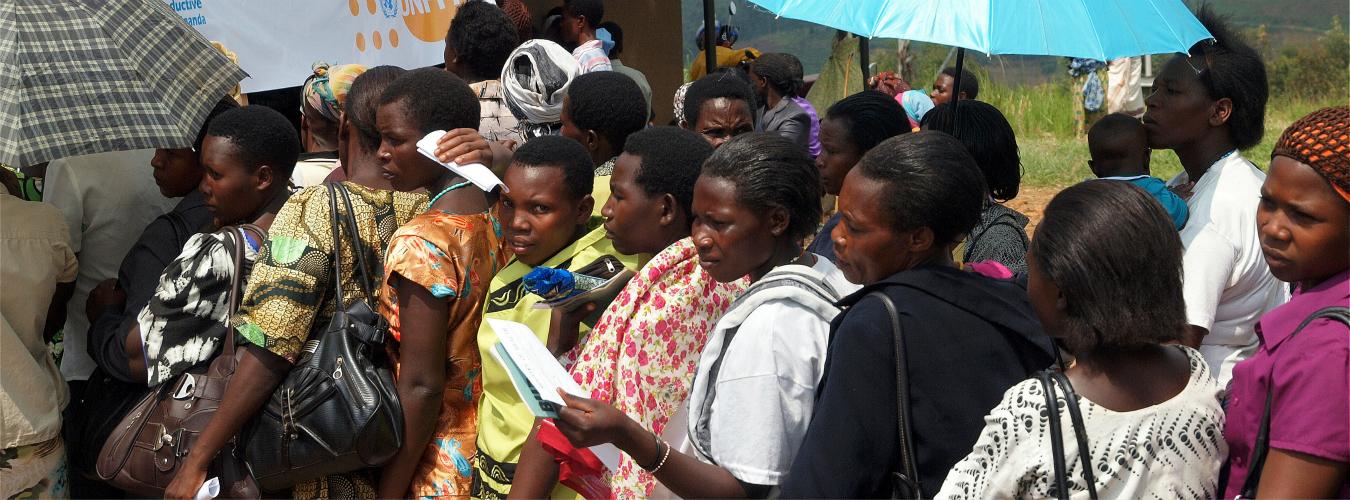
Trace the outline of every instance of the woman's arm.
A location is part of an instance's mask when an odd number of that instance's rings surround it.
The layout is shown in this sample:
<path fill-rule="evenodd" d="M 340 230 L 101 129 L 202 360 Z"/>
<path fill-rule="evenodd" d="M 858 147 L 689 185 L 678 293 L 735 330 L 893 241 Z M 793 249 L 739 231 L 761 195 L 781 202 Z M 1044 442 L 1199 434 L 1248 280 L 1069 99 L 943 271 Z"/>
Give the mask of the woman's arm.
<path fill-rule="evenodd" d="M 539 442 L 536 435 L 538 431 L 540 419 L 536 419 L 536 423 L 532 429 L 522 448 L 521 455 L 514 474 L 511 489 L 508 498 L 526 499 L 547 498 L 558 481 L 559 466 L 552 456 Z"/>
<path fill-rule="evenodd" d="M 443 399 L 447 365 L 446 360 L 447 331 L 449 301 L 435 298 L 430 291 L 413 281 L 394 273 L 395 287 L 399 304 L 400 344 L 399 348 L 400 360 L 397 389 L 404 416 L 404 439 L 402 447 L 392 460 L 383 467 L 379 485 L 379 498 L 405 498 L 414 473 L 434 432 Z"/>
<path fill-rule="evenodd" d="M 743 498 L 748 496 L 745 487 L 728 471 L 675 450 L 667 450 L 668 443 L 658 448 L 655 437 L 626 415 L 609 405 L 591 399 L 574 397 L 560 392 L 567 406 L 559 409 L 558 428 L 574 446 L 585 447 L 611 442 L 641 465 L 656 465 L 667 452 L 666 463 L 657 470 L 655 477 L 674 494 L 684 498 Z"/>
<path fill-rule="evenodd" d="M 167 488 L 164 495 L 166 499 L 193 499 L 204 481 L 208 465 L 229 440 L 239 434 L 240 430 L 258 413 L 292 367 L 285 359 L 251 343 L 238 346 L 246 352 L 232 377 L 219 407 L 210 422 L 198 437 L 196 443 L 181 463 L 181 468 Z"/>
<path fill-rule="evenodd" d="M 1338 495 L 1350 472 L 1350 464 L 1329 460 L 1300 452 L 1271 448 L 1261 474 L 1261 480 L 1257 493 L 1257 498 L 1333 498 Z"/>
<path fill-rule="evenodd" d="M 127 364 L 129 372 L 128 374 L 132 382 L 143 383 L 147 380 L 146 364 L 139 323 L 133 323 L 130 327 L 123 346 L 126 353 Z"/>

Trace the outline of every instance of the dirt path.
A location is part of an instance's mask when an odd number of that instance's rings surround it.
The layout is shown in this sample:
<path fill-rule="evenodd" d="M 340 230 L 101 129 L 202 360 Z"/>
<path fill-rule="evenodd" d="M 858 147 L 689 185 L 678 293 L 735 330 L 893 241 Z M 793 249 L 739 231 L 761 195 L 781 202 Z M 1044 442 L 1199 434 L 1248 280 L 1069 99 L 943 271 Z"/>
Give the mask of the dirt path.
<path fill-rule="evenodd" d="M 1055 187 L 1038 187 L 1022 186 L 1017 197 L 1006 204 L 1008 206 L 1028 216 L 1031 220 L 1027 228 L 1028 237 L 1033 234 L 1042 217 L 1042 212 L 1047 203 L 1063 188 Z"/>

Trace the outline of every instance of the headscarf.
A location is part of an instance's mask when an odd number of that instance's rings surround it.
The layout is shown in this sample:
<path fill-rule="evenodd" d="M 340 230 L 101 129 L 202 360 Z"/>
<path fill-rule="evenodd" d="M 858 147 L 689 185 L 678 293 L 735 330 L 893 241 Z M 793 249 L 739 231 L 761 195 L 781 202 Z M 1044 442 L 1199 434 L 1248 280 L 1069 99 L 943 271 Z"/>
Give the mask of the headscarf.
<path fill-rule="evenodd" d="M 343 104 L 353 82 L 358 76 L 366 71 L 366 67 L 359 64 L 352 64 L 332 66 L 325 62 L 317 62 L 312 65 L 313 73 L 302 86 L 302 101 L 308 105 L 302 107 L 302 114 L 305 107 L 310 108 L 326 120 L 336 123 L 340 120 Z"/>
<path fill-rule="evenodd" d="M 924 92 L 920 90 L 908 90 L 898 95 L 897 99 L 905 111 L 910 121 L 912 126 L 917 126 L 928 111 L 935 107 L 930 97 Z"/>
<path fill-rule="evenodd" d="M 1340 106 L 1320 109 L 1296 121 L 1285 130 L 1274 147 L 1272 156 L 1285 156 L 1308 165 L 1329 181 L 1334 190 L 1346 201 L 1350 203 L 1350 107 Z"/>
<path fill-rule="evenodd" d="M 554 42 L 542 39 L 534 39 L 525 42 L 511 52 L 504 67 L 500 79 L 506 97 L 505 101 L 512 113 L 520 122 L 522 135 L 527 139 L 544 135 L 556 135 L 560 127 L 563 99 L 572 80 L 578 73 L 577 63 L 570 53 Z"/>
<path fill-rule="evenodd" d="M 687 90 L 693 83 L 692 81 L 683 84 L 674 92 L 674 115 L 677 121 L 676 124 L 685 124 L 684 107 L 685 98 Z"/>
<path fill-rule="evenodd" d="M 516 28 L 519 40 L 528 40 L 534 38 L 533 18 L 529 10 L 521 0 L 503 0 L 498 3 L 500 7 L 506 14 Z"/>

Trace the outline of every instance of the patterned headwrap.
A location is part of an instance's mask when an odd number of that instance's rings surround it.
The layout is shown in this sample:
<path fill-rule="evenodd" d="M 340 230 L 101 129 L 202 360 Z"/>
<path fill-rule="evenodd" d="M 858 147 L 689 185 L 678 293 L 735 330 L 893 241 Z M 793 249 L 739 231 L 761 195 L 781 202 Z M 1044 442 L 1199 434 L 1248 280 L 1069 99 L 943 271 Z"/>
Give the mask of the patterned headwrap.
<path fill-rule="evenodd" d="M 343 104 L 353 81 L 361 74 L 366 71 L 366 67 L 359 64 L 352 64 L 332 66 L 325 62 L 316 62 L 313 66 L 313 74 L 307 78 L 302 87 L 302 100 L 307 106 L 302 106 L 302 114 L 307 107 L 317 112 L 325 119 L 332 122 L 338 122 L 340 118 Z"/>
<path fill-rule="evenodd" d="M 675 91 L 673 100 L 674 108 L 674 115 L 677 121 L 676 123 L 682 125 L 685 123 L 684 108 L 685 97 L 688 89 L 694 82 L 687 82 L 682 85 Z"/>
<path fill-rule="evenodd" d="M 578 71 L 577 62 L 570 53 L 554 42 L 542 39 L 534 39 L 525 42 L 511 52 L 504 67 L 500 79 L 509 109 L 520 122 L 521 132 L 527 139 L 544 135 L 556 135 L 560 129 L 562 104 L 568 87 Z"/>
<path fill-rule="evenodd" d="M 1326 107 L 1296 121 L 1285 130 L 1274 147 L 1272 156 L 1285 156 L 1310 166 L 1326 179 L 1343 199 L 1350 203 L 1350 106 Z"/>

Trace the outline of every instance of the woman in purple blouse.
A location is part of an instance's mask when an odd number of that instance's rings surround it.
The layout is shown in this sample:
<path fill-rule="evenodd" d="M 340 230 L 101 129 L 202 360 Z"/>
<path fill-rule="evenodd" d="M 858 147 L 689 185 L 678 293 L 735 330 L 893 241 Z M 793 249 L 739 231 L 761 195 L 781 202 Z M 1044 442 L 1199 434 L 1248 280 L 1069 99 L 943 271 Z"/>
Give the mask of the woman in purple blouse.
<path fill-rule="evenodd" d="M 1284 133 L 1275 147 L 1257 214 L 1262 252 L 1274 276 L 1297 286 L 1291 301 L 1265 314 L 1259 322 L 1260 351 L 1234 368 L 1224 434 L 1230 448 L 1230 466 L 1225 499 L 1239 495 L 1250 474 L 1260 475 L 1257 497 L 1294 498 L 1350 498 L 1350 326 L 1324 317 L 1310 322 L 1294 336 L 1298 325 L 1321 308 L 1350 306 L 1350 187 L 1350 106 L 1321 109 L 1295 122 Z M 1252 464 L 1268 392 L 1271 400 L 1267 455 L 1262 468 Z"/>

